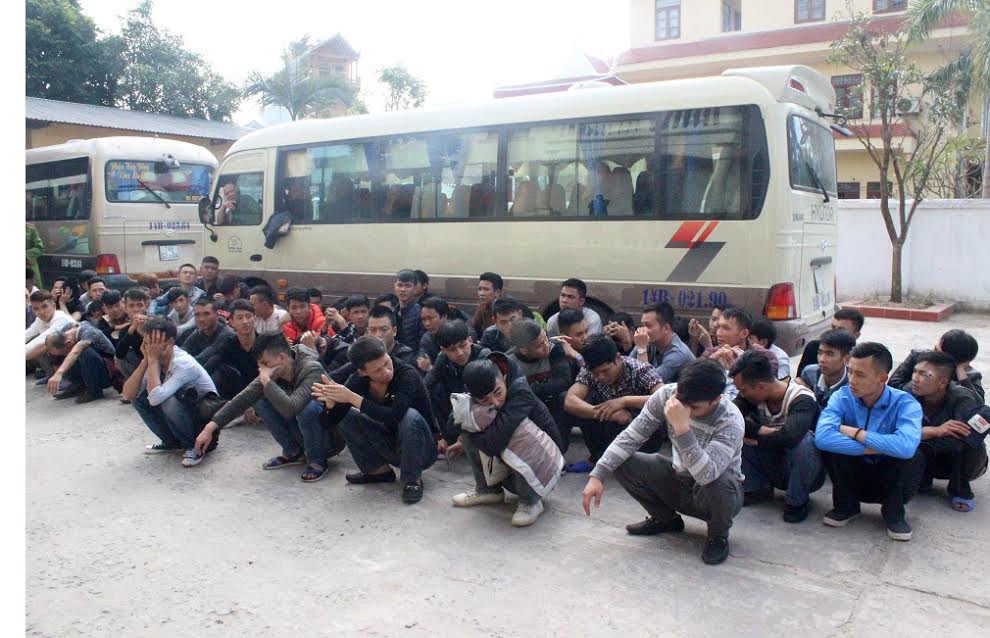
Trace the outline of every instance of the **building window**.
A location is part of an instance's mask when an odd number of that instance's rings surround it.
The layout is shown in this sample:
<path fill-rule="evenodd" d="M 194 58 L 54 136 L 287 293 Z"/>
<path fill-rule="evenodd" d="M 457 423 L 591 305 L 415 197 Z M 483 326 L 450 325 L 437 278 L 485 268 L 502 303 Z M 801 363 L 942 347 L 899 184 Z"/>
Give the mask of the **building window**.
<path fill-rule="evenodd" d="M 838 113 L 852 119 L 862 119 L 863 112 L 862 89 L 862 75 L 856 74 L 845 75 L 832 76 L 831 82 L 836 94 L 836 106 Z"/>
<path fill-rule="evenodd" d="M 900 11 L 906 9 L 907 0 L 873 0 L 873 6 L 874 12 L 887 12 Z"/>
<path fill-rule="evenodd" d="M 825 19 L 825 0 L 795 0 L 795 22 L 800 23 L 805 22 L 820 21 Z"/>
<path fill-rule="evenodd" d="M 882 196 L 881 191 L 881 182 L 867 182 L 867 192 L 866 199 L 881 199 Z"/>
<path fill-rule="evenodd" d="M 837 186 L 838 196 L 839 199 L 860 199 L 860 182 L 838 182 Z"/>
<path fill-rule="evenodd" d="M 732 32 L 741 30 L 741 0 L 722 0 L 722 32 Z"/>
<path fill-rule="evenodd" d="M 680 37 L 680 0 L 656 0 L 656 27 L 655 36 L 656 40 L 674 39 Z"/>

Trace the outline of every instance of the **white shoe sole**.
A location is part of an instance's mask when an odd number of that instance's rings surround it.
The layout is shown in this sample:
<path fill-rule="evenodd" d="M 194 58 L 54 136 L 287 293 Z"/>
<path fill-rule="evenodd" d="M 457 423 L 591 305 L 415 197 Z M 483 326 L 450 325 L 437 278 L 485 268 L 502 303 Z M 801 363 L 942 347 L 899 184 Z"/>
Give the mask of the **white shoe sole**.
<path fill-rule="evenodd" d="M 910 541 L 912 537 L 912 532 L 900 533 L 891 531 L 890 529 L 887 529 L 887 534 L 890 539 L 896 541 L 901 541 L 903 542 Z"/>
<path fill-rule="evenodd" d="M 195 467 L 202 463 L 205 459 L 205 455 L 195 460 L 187 459 L 184 458 L 181 463 L 182 467 L 189 468 Z"/>
<path fill-rule="evenodd" d="M 505 500 L 504 495 L 492 495 L 490 498 L 476 497 L 466 502 L 457 502 L 456 497 L 452 498 L 452 503 L 454 507 L 464 507 L 462 508 L 484 505 L 489 505 L 502 504 Z"/>
<path fill-rule="evenodd" d="M 832 519 L 827 516 L 823 518 L 823 523 L 827 526 L 835 528 L 840 528 L 844 527 L 854 520 L 860 517 L 863 514 L 860 512 L 849 517 L 843 520 Z"/>
<path fill-rule="evenodd" d="M 514 515 L 511 522 L 512 526 L 517 527 L 524 527 L 529 526 L 536 522 L 545 509 L 540 501 L 537 507 L 527 516 L 525 518 Z"/>

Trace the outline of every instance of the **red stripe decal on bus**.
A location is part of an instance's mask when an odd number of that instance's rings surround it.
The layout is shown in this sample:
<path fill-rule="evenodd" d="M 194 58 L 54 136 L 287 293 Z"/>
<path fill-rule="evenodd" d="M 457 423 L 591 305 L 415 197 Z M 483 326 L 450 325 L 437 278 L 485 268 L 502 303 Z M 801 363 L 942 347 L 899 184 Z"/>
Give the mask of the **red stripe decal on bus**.
<path fill-rule="evenodd" d="M 683 244 L 690 245 L 695 237 L 704 226 L 706 222 L 702 221 L 685 221 L 678 229 L 670 240 L 670 244 Z"/>
<path fill-rule="evenodd" d="M 719 222 L 718 221 L 714 221 L 709 223 L 707 227 L 695 242 L 692 242 L 692 246 L 703 243 L 715 229 Z"/>

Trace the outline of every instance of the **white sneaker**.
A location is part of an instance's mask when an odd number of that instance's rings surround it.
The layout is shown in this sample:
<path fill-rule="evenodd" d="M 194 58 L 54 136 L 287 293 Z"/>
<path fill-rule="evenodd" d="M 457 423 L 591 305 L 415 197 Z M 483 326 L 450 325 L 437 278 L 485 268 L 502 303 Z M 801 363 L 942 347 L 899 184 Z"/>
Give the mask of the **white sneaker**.
<path fill-rule="evenodd" d="M 204 460 L 205 456 L 200 454 L 194 449 L 189 449 L 185 451 L 181 464 L 183 467 L 190 468 L 199 465 Z"/>
<path fill-rule="evenodd" d="M 515 512 L 512 518 L 511 525 L 518 527 L 524 527 L 533 524 L 544 511 L 544 507 L 541 500 L 533 504 L 519 503 Z"/>
<path fill-rule="evenodd" d="M 455 507 L 470 507 L 480 505 L 504 503 L 504 492 L 500 490 L 499 492 L 488 492 L 480 493 L 473 489 L 459 494 L 452 497 L 452 502 Z"/>

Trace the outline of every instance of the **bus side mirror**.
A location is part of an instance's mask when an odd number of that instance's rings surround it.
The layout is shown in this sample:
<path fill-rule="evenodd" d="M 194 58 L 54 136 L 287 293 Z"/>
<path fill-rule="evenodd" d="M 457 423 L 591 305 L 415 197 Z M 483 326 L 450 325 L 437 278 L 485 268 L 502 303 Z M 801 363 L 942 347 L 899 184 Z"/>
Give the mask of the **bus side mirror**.
<path fill-rule="evenodd" d="M 199 200 L 198 207 L 198 213 L 201 223 L 208 224 L 210 220 L 211 201 L 209 197 L 204 197 Z"/>

